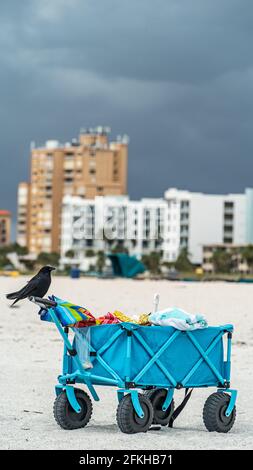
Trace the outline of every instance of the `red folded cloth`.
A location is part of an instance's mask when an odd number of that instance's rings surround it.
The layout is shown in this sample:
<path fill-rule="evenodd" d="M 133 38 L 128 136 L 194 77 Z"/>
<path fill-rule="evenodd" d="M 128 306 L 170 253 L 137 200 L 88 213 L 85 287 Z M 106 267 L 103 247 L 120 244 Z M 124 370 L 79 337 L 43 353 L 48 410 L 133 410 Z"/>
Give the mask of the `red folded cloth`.
<path fill-rule="evenodd" d="M 97 321 L 98 324 L 115 324 L 120 323 L 120 322 L 116 316 L 109 312 L 107 314 L 98 318 Z"/>
<path fill-rule="evenodd" d="M 82 320 L 78 322 L 73 325 L 74 328 L 80 328 L 90 326 L 96 325 L 96 319 L 94 318 L 89 318 L 86 320 Z"/>

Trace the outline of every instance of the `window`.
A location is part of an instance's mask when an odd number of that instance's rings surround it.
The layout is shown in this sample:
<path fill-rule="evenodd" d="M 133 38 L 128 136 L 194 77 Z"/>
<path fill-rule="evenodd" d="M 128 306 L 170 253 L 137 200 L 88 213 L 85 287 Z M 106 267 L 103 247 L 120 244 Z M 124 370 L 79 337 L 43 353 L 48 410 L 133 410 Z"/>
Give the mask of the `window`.
<path fill-rule="evenodd" d="M 224 207 L 227 208 L 233 208 L 234 207 L 234 203 L 230 201 L 225 201 L 224 203 Z"/>
<path fill-rule="evenodd" d="M 226 221 L 233 221 L 234 217 L 233 218 L 233 214 L 226 214 L 225 212 L 224 219 Z"/>
<path fill-rule="evenodd" d="M 227 226 L 226 224 L 224 227 L 224 232 L 231 233 L 233 232 L 233 226 L 229 225 Z"/>

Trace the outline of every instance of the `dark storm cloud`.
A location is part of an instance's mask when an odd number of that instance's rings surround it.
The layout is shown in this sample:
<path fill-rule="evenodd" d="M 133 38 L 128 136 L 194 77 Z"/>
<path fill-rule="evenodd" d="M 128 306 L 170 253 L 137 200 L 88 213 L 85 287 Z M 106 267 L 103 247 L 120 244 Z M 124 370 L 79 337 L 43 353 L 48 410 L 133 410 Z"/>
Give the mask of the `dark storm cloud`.
<path fill-rule="evenodd" d="M 129 151 L 129 190 L 131 197 L 161 196 L 167 187 L 174 186 L 213 192 L 242 191 L 244 187 L 253 185 L 252 177 L 253 79 L 252 31 L 253 5 L 250 0 L 139 0 L 25 0 L 11 0 L 1 5 L 0 18 L 0 107 L 1 167 L 0 206 L 15 210 L 17 182 L 28 178 L 29 144 L 34 139 L 38 144 L 51 137 L 65 142 L 77 134 L 81 126 L 111 125 L 113 137 L 120 133 L 128 133 L 131 140 Z"/>

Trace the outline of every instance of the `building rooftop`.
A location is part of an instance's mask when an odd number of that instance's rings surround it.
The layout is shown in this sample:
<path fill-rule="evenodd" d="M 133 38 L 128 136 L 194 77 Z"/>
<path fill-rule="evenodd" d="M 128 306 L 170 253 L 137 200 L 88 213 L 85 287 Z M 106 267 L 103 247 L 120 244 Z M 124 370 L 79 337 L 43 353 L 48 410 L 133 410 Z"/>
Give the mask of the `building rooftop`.
<path fill-rule="evenodd" d="M 10 216 L 11 214 L 11 212 L 7 210 L 0 210 L 0 216 Z"/>
<path fill-rule="evenodd" d="M 46 141 L 43 145 L 36 146 L 35 141 L 31 142 L 31 150 L 41 150 L 70 149 L 70 151 L 74 147 L 78 147 L 84 144 L 85 146 L 92 147 L 96 149 L 113 149 L 120 145 L 128 145 L 129 141 L 129 138 L 126 134 L 117 136 L 116 139 L 109 142 L 108 138 L 111 131 L 112 130 L 108 127 L 99 126 L 95 128 L 82 128 L 80 131 L 79 138 L 72 138 L 70 142 L 61 143 L 61 142 L 55 139 L 50 139 Z M 93 142 L 93 138 L 95 139 Z"/>

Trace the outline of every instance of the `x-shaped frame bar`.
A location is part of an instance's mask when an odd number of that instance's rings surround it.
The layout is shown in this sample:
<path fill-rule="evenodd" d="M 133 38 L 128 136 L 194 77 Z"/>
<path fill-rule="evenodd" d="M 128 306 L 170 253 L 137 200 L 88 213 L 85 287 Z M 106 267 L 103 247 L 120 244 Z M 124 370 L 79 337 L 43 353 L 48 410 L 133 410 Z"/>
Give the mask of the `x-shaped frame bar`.
<path fill-rule="evenodd" d="M 175 379 L 173 377 L 165 367 L 160 361 L 159 358 L 160 356 L 177 337 L 181 332 L 179 330 L 175 331 L 172 335 L 155 354 L 154 352 L 139 333 L 135 330 L 133 333 L 134 335 L 139 341 L 152 358 L 150 360 L 146 365 L 136 376 L 133 380 L 134 383 L 138 383 L 139 380 L 155 362 L 157 365 L 167 377 L 174 387 L 176 387 L 177 383 Z"/>
<path fill-rule="evenodd" d="M 201 357 L 196 363 L 191 370 L 186 376 L 181 383 L 184 386 L 192 375 L 194 374 L 204 360 L 216 376 L 222 385 L 224 383 L 224 379 L 210 360 L 208 356 L 208 355 L 219 341 L 223 335 L 225 333 L 223 332 L 219 333 L 216 338 L 212 341 L 208 348 L 207 348 L 205 352 L 192 333 L 188 331 L 189 332 L 185 332 L 201 355 Z"/>
<path fill-rule="evenodd" d="M 137 338 L 144 348 L 149 354 L 151 358 L 140 372 L 136 376 L 132 381 L 137 384 L 140 379 L 155 362 L 172 384 L 175 388 L 177 386 L 177 382 L 174 378 L 160 361 L 159 358 L 162 353 L 166 350 L 177 337 L 182 332 L 178 330 L 167 340 L 159 350 L 155 353 L 136 330 L 133 333 L 136 338 Z M 198 351 L 201 355 L 200 359 L 196 363 L 191 369 L 189 373 L 184 378 L 180 385 L 184 387 L 187 383 L 189 379 L 196 371 L 204 360 L 216 376 L 222 385 L 224 383 L 224 379 L 221 375 L 217 369 L 209 359 L 208 355 L 219 341 L 224 333 L 223 331 L 217 335 L 215 339 L 211 343 L 205 351 L 203 349 L 195 338 L 193 334 L 188 331 L 186 333 L 189 338 Z"/>
<path fill-rule="evenodd" d="M 100 349 L 96 351 L 91 344 L 87 341 L 85 337 L 81 337 L 83 338 L 81 339 L 85 341 L 89 351 L 94 352 L 97 354 L 95 356 L 91 356 L 91 361 L 93 358 L 93 360 L 97 359 L 104 368 L 111 374 L 113 378 L 122 383 L 122 379 L 119 376 L 107 363 L 101 356 L 111 345 L 123 332 L 124 331 L 123 329 L 119 329 L 109 339 Z"/>

